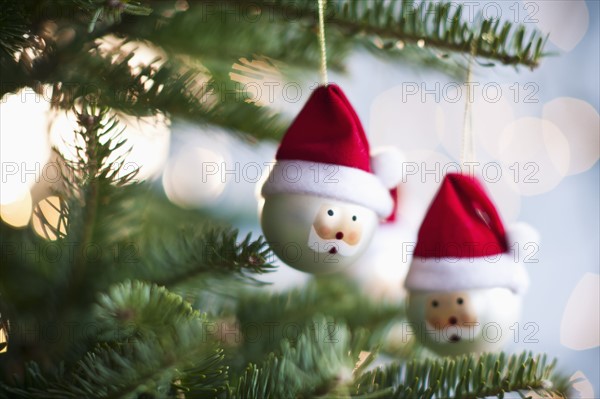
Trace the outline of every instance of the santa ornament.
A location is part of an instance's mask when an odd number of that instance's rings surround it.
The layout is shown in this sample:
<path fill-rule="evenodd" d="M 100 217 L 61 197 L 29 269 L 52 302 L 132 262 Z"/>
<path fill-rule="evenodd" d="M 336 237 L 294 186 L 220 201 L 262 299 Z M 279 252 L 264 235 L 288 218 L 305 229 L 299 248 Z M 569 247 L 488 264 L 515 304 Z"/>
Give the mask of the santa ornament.
<path fill-rule="evenodd" d="M 287 264 L 299 270 L 314 273 L 329 273 L 337 271 L 353 263 L 366 249 L 380 220 L 390 217 L 394 209 L 394 199 L 390 192 L 401 180 L 400 154 L 392 149 L 372 154 L 362 125 L 356 113 L 341 89 L 336 84 L 328 84 L 315 90 L 284 136 L 276 155 L 276 161 L 262 188 L 264 203 L 261 213 L 261 223 L 264 235 L 278 257 Z"/>
<path fill-rule="evenodd" d="M 276 162 L 261 190 L 264 202 L 260 217 L 264 235 L 276 255 L 287 264 L 299 270 L 318 274 L 335 272 L 352 264 L 368 247 L 378 222 L 383 219 L 393 219 L 395 208 L 395 188 L 401 180 L 401 160 L 398 151 L 392 149 L 371 154 L 369 143 L 357 114 L 341 89 L 337 85 L 328 83 L 325 29 L 325 0 L 318 0 L 319 28 L 319 41 L 321 53 L 321 84 L 313 93 L 284 136 L 276 155 Z"/>
<path fill-rule="evenodd" d="M 535 233 L 528 225 L 521 224 L 507 232 L 494 205 L 477 179 L 471 176 L 460 174 L 447 174 L 421 225 L 411 264 L 404 284 L 409 293 L 408 302 L 408 316 L 417 338 L 428 348 L 441 355 L 456 355 L 472 352 L 485 352 L 499 350 L 507 340 L 514 336 L 514 325 L 519 319 L 522 297 L 528 286 L 528 276 L 519 253 L 514 248 L 536 240 Z"/>

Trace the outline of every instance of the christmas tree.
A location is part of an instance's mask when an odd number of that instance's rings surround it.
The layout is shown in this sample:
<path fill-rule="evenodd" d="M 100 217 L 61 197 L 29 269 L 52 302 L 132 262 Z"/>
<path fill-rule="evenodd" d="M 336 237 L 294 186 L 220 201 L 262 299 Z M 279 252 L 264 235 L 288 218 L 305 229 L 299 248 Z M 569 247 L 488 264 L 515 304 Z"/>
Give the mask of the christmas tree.
<path fill-rule="evenodd" d="M 228 1 L 26 0 L 1 2 L 0 33 L 1 96 L 28 88 L 48 97 L 52 108 L 75 115 L 77 126 L 70 142 L 56 149 L 52 159 L 59 177 L 50 184 L 53 195 L 35 208 L 37 230 L 1 223 L 0 311 L 4 341 L 0 361 L 0 396 L 10 398 L 306 398 L 319 397 L 394 398 L 501 397 L 510 392 L 554 397 L 568 394 L 568 380 L 555 371 L 555 362 L 544 354 L 470 354 L 453 357 L 432 357 L 413 338 L 396 347 L 385 342 L 391 325 L 406 319 L 403 303 L 382 303 L 363 293 L 352 281 L 339 277 L 317 277 L 305 286 L 278 293 L 266 291 L 260 275 L 277 272 L 272 251 L 262 237 L 241 234 L 215 214 L 176 206 L 149 181 L 139 178 L 137 169 L 126 168 L 128 142 L 122 137 L 128 118 L 158 116 L 217 127 L 253 145 L 264 139 L 279 140 L 290 123 L 289 116 L 254 100 L 247 84 L 260 72 L 247 65 L 268 65 L 286 79 L 312 80 L 320 65 L 317 1 Z M 546 37 L 522 24 L 483 18 L 465 18 L 466 9 L 453 3 L 371 0 L 329 1 L 325 14 L 328 66 L 334 71 L 343 71 L 349 55 L 360 48 L 375 56 L 464 79 L 469 56 L 481 64 L 535 69 L 544 57 Z M 130 62 L 144 49 L 151 48 L 160 56 L 140 66 Z"/>

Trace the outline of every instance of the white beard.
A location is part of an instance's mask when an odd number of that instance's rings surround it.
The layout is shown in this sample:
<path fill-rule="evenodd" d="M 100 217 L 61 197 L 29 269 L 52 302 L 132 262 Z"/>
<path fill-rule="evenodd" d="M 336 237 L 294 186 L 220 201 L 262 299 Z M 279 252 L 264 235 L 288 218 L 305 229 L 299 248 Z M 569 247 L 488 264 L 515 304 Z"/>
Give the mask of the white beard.
<path fill-rule="evenodd" d="M 348 257 L 352 256 L 358 252 L 360 246 L 360 242 L 355 245 L 351 245 L 341 240 L 325 240 L 320 237 L 313 226 L 311 226 L 311 230 L 309 236 L 308 243 L 308 247 L 314 251 L 320 253 L 329 253 L 333 256 L 334 255 L 339 255 L 344 257 Z M 337 251 L 333 253 L 329 252 L 334 247 Z"/>

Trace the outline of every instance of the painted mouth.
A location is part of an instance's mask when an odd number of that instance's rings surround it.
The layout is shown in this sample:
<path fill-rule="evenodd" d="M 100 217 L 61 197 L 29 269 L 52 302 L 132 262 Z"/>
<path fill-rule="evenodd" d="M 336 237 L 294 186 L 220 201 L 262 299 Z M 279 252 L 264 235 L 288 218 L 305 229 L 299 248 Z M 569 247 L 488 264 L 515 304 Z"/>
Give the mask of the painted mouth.
<path fill-rule="evenodd" d="M 326 240 L 320 237 L 312 225 L 307 244 L 312 251 L 319 253 L 326 253 L 330 255 L 334 255 L 344 257 L 354 257 L 361 247 L 358 242 L 356 245 L 351 245 L 343 240 L 334 240 L 328 239 Z"/>
<path fill-rule="evenodd" d="M 454 334 L 451 337 L 450 335 L 449 341 L 453 343 L 456 343 L 460 341 L 461 339 L 458 335 Z"/>

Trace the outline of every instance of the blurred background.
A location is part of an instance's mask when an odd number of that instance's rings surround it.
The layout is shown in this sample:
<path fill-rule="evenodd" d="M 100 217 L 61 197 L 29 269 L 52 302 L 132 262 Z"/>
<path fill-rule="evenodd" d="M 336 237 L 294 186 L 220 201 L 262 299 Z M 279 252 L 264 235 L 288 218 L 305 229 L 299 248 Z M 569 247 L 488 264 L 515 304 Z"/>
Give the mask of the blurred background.
<path fill-rule="evenodd" d="M 474 171 L 482 177 L 507 225 L 521 220 L 535 227 L 541 235 L 540 246 L 531 250 L 528 266 L 531 280 L 520 325 L 505 333 L 515 335 L 510 351 L 526 349 L 557 356 L 563 369 L 576 371 L 583 398 L 600 394 L 600 320 L 599 227 L 600 80 L 600 3 L 596 1 L 516 1 L 470 2 L 479 11 L 516 22 L 529 23 L 550 34 L 548 49 L 556 55 L 545 58 L 535 71 L 474 65 L 472 117 L 478 163 Z M 402 284 L 410 259 L 402 250 L 402 243 L 414 242 L 422 218 L 446 171 L 456 171 L 460 150 L 466 95 L 465 86 L 444 75 L 389 63 L 356 52 L 349 61 L 346 73 L 329 76 L 345 90 L 364 124 L 373 147 L 393 145 L 402 151 L 405 158 L 405 179 L 399 190 L 398 222 L 382 225 L 366 255 L 348 273 L 369 293 L 383 301 L 399 301 L 405 296 Z M 215 213 L 243 231 L 260 234 L 258 189 L 278 146 L 276 142 L 249 143 L 223 132 L 160 116 L 137 119 L 120 118 L 129 126 L 124 134 L 134 148 L 126 157 L 132 168 L 141 165 L 140 179 L 147 179 L 175 205 Z M 0 208 L 2 221 L 16 227 L 42 228 L 32 210 L 38 203 L 45 217 L 51 219 L 58 202 L 49 193 L 49 189 L 59 170 L 52 164 L 51 145 L 60 147 L 74 139 L 63 134 L 77 126 L 72 115 L 50 111 L 49 99 L 30 90 L 4 97 L 0 106 L 2 174 Z M 256 105 L 276 108 L 292 116 L 298 113 L 316 82 L 286 82 L 271 63 L 254 61 L 236 65 L 242 71 L 255 71 L 261 78 L 254 80 L 233 71 L 230 78 L 246 83 Z M 303 284 L 311 277 L 281 264 L 279 271 L 262 278 L 273 283 L 269 289 L 280 290 Z M 129 65 L 143 65 L 159 55 L 154 48 L 138 50 Z M 106 37 L 104 45 L 109 49 L 120 44 Z"/>

